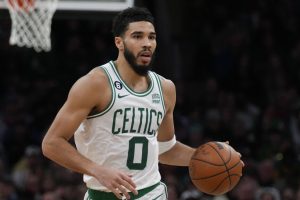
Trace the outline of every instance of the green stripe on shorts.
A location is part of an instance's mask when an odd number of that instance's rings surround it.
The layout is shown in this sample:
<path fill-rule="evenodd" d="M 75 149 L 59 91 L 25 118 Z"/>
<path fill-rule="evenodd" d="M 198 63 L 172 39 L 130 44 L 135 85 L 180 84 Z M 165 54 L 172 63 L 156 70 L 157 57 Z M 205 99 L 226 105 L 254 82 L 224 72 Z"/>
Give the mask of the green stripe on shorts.
<path fill-rule="evenodd" d="M 97 191 L 99 190 L 88 189 L 88 200 L 120 200 L 114 195 L 115 194 L 111 192 Z M 131 199 L 132 200 L 139 198 L 143 196 L 154 189 L 159 185 L 160 185 L 160 182 L 156 184 L 146 188 L 139 190 L 138 191 L 138 195 L 135 195 L 131 192 L 127 193 L 130 195 Z"/>

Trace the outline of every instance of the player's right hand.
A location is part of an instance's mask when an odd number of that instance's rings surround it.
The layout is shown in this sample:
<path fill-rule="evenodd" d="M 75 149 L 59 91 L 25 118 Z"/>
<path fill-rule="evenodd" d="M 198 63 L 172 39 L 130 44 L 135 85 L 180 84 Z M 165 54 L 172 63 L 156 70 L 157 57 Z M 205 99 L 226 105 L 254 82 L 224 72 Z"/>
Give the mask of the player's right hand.
<path fill-rule="evenodd" d="M 125 199 L 130 199 L 130 194 L 129 196 L 128 191 L 130 191 L 134 194 L 136 195 L 138 194 L 135 183 L 134 183 L 129 175 L 117 170 L 111 168 L 101 167 L 100 168 L 94 175 L 97 180 L 104 186 L 108 188 L 111 192 L 113 192 L 118 199 L 122 199 L 123 194 L 127 198 Z"/>

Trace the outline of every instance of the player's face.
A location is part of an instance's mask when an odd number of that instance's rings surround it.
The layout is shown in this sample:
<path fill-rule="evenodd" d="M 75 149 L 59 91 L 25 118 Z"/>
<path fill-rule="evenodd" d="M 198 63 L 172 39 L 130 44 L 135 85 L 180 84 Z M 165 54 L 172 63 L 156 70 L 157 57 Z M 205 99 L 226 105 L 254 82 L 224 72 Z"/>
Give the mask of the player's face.
<path fill-rule="evenodd" d="M 155 49 L 156 49 L 156 35 L 154 27 L 152 23 L 144 21 L 139 22 L 134 22 L 129 24 L 128 29 L 125 33 L 123 38 L 124 48 L 124 56 L 127 61 L 136 73 L 142 75 L 146 75 L 149 69 L 151 69 L 151 65 L 153 61 Z"/>

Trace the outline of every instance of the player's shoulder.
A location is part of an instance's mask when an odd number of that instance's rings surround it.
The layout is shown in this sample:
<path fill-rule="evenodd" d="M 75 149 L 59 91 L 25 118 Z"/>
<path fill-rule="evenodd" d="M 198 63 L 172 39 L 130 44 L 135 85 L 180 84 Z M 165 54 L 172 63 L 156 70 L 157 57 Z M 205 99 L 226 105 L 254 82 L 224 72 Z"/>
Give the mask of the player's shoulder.
<path fill-rule="evenodd" d="M 172 80 L 166 78 L 162 76 L 157 74 L 161 83 L 161 85 L 165 102 L 165 103 L 167 110 L 172 110 L 174 108 L 176 100 L 176 89 L 175 85 Z"/>
<path fill-rule="evenodd" d="M 107 87 L 109 83 L 108 78 L 105 72 L 99 67 L 95 67 L 86 74 L 79 78 L 73 85 L 71 90 L 80 90 L 86 92 L 102 91 Z"/>
<path fill-rule="evenodd" d="M 156 75 L 158 76 L 160 83 L 161 81 L 161 85 L 164 92 L 169 93 L 175 93 L 176 88 L 174 82 L 172 80 L 168 79 L 163 76 L 159 74 Z"/>
<path fill-rule="evenodd" d="M 79 77 L 78 82 L 81 82 L 82 84 L 86 84 L 90 86 L 94 85 L 96 86 L 100 84 L 100 85 L 105 84 L 108 80 L 108 78 L 106 74 L 103 69 L 99 67 L 95 67 L 86 74 L 80 78 Z"/>

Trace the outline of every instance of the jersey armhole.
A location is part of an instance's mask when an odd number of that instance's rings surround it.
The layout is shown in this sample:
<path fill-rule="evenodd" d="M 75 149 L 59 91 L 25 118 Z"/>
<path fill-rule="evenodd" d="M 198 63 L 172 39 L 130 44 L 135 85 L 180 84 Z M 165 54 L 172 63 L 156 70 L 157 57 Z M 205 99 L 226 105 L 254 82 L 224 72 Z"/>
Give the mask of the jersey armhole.
<path fill-rule="evenodd" d="M 87 119 L 89 119 L 101 116 L 108 112 L 111 108 L 113 105 L 115 101 L 116 95 L 116 93 L 113 86 L 113 82 L 111 77 L 108 72 L 106 68 L 102 66 L 99 67 L 99 68 L 104 71 L 104 72 L 108 78 L 109 79 L 109 83 L 112 93 L 112 97 L 110 102 L 104 110 L 98 113 L 91 115 L 87 116 Z"/>
<path fill-rule="evenodd" d="M 159 76 L 159 75 L 154 72 L 151 73 L 153 73 L 156 80 L 158 84 L 158 88 L 160 93 L 162 105 L 164 111 L 164 115 L 166 113 L 165 102 L 163 94 L 163 88 L 162 90 L 161 80 Z"/>

